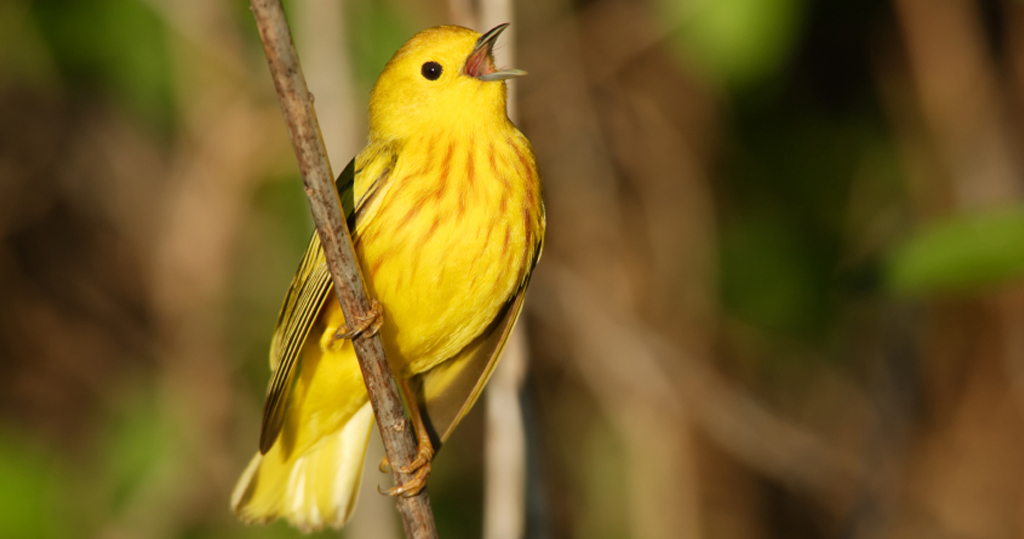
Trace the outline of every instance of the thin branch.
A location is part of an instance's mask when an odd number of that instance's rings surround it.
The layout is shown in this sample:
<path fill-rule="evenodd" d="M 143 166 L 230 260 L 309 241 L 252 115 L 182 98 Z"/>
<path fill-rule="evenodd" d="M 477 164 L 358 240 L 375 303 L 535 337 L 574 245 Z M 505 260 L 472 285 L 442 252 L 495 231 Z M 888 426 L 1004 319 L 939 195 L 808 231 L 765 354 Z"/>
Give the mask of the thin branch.
<path fill-rule="evenodd" d="M 347 320 L 365 319 L 370 314 L 370 305 L 341 205 L 313 107 L 313 101 L 305 82 L 280 0 L 251 0 L 251 5 L 303 179 L 304 187 L 340 304 Z M 360 367 L 396 483 L 403 484 L 413 477 L 399 472 L 397 468 L 409 465 L 415 459 L 416 443 L 413 427 L 407 417 L 379 336 L 363 333 L 352 340 Z M 403 518 L 407 536 L 411 538 L 437 538 L 437 533 L 427 492 L 425 488 L 418 495 L 408 498 L 398 497 L 398 508 Z"/>
<path fill-rule="evenodd" d="M 487 389 L 486 396 L 485 475 L 483 533 L 484 539 L 520 539 L 524 537 L 526 528 L 527 450 L 526 433 L 519 394 L 528 369 L 528 348 L 524 323 L 520 322 L 514 330 Z M 478 5 L 478 13 L 470 5 L 468 20 L 476 23 L 476 29 L 483 31 L 502 23 L 513 23 L 503 34 L 507 44 L 494 52 L 496 66 L 515 67 L 514 11 L 511 0 L 482 0 Z M 513 79 L 507 86 L 508 117 L 516 121 L 516 83 Z M 453 19 L 458 20 L 457 8 L 469 2 L 449 1 Z"/>
<path fill-rule="evenodd" d="M 488 539 L 521 539 L 524 535 L 526 524 L 526 435 L 519 394 L 527 370 L 526 341 L 524 327 L 521 323 L 513 332 L 499 364 L 487 388 L 486 403 L 484 518 L 483 538 Z"/>

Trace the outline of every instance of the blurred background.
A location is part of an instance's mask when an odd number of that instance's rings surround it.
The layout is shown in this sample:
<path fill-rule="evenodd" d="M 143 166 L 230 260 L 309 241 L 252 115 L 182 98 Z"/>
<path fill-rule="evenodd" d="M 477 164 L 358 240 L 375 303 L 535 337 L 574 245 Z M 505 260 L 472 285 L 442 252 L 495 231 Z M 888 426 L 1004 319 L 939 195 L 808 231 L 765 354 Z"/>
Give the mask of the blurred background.
<path fill-rule="evenodd" d="M 365 108 L 370 88 L 388 58 L 412 33 L 434 24 L 461 23 L 482 30 L 510 18 L 501 51 L 531 75 L 513 82 L 514 116 L 536 149 L 545 182 L 549 234 L 521 324 L 527 335 L 519 393 L 526 445 L 525 536 L 541 538 L 1024 538 L 1024 160 L 1024 3 L 1012 0 L 517 0 L 503 12 L 472 0 L 291 0 L 287 8 L 335 170 L 342 168 L 365 140 Z M 0 11 L 0 538 L 286 538 L 300 535 L 283 523 L 252 529 L 236 523 L 227 506 L 232 486 L 256 448 L 267 371 L 267 349 L 277 310 L 313 227 L 248 3 L 241 0 L 3 0 Z M 438 456 L 429 485 L 442 538 L 481 537 L 485 514 L 487 409 L 483 399 Z M 345 538 L 400 537 L 392 502 L 372 493 L 391 478 L 372 470 L 381 449 L 372 441 L 364 493 Z"/>

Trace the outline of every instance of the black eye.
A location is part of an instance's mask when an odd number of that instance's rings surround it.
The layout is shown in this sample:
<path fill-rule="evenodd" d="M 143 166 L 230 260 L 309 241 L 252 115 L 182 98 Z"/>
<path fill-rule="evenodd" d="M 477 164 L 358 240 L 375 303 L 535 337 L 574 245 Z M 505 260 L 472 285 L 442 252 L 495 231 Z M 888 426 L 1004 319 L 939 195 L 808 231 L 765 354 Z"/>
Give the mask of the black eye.
<path fill-rule="evenodd" d="M 421 73 L 423 77 L 429 80 L 437 80 L 441 75 L 443 70 L 441 65 L 436 62 L 430 61 L 423 64 L 421 69 Z"/>

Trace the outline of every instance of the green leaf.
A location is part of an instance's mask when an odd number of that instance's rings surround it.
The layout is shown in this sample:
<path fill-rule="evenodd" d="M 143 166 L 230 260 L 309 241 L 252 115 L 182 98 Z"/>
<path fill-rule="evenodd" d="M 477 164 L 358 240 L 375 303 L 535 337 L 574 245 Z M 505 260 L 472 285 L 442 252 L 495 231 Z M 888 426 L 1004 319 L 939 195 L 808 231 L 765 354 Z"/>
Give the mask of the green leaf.
<path fill-rule="evenodd" d="M 754 82 L 783 68 L 791 55 L 799 35 L 804 2 L 800 0 L 706 0 L 695 2 L 681 2 L 673 0 L 660 0 L 659 5 L 662 17 L 674 32 L 673 44 L 684 56 L 719 78 L 740 85 Z"/>
<path fill-rule="evenodd" d="M 886 268 L 886 284 L 890 290 L 899 294 L 922 295 L 938 292 L 966 292 L 991 287 L 1024 277 L 1024 207 L 1015 207 L 960 216 L 935 225 L 911 238 L 890 256 Z"/>

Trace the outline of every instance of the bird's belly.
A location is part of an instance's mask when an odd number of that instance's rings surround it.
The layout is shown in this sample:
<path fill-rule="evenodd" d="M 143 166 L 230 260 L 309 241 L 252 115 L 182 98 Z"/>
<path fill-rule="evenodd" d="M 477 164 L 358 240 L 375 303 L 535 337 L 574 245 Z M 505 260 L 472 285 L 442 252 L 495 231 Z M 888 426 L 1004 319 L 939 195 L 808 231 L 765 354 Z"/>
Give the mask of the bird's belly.
<path fill-rule="evenodd" d="M 500 211 L 500 202 L 483 200 L 475 204 L 449 205 L 405 205 L 393 200 L 361 235 L 358 247 L 368 285 L 385 309 L 384 341 L 393 364 L 406 376 L 422 372 L 453 356 L 487 328 L 521 281 L 525 257 L 525 225 L 521 218 L 510 219 Z"/>

